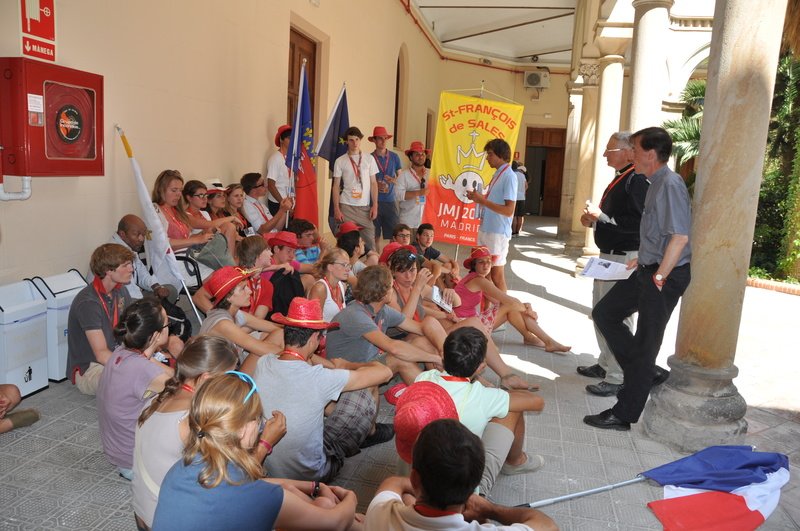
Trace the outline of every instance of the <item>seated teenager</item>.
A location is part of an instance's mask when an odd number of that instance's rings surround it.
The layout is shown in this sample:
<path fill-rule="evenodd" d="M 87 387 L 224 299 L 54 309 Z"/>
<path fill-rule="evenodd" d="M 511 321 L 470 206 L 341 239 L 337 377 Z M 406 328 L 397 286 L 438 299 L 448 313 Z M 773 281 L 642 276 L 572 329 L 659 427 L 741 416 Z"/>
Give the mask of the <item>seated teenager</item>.
<path fill-rule="evenodd" d="M 414 243 L 413 244 L 419 253 L 428 261 L 439 264 L 441 274 L 449 277 L 456 282 L 459 280 L 460 269 L 457 262 L 437 249 L 433 247 L 435 235 L 433 226 L 428 223 L 423 223 L 418 227 Z M 426 261 L 426 267 L 433 269 Z"/>
<path fill-rule="evenodd" d="M 402 313 L 407 317 L 420 322 L 425 319 L 435 319 L 441 328 L 435 336 L 435 341 L 443 342 L 446 333 L 458 328 L 473 326 L 484 330 L 489 346 L 487 357 L 487 364 L 500 378 L 501 385 L 510 388 L 529 389 L 530 384 L 512 372 L 511 368 L 501 358 L 499 351 L 490 334 L 476 317 L 463 319 L 456 316 L 454 312 L 446 312 L 431 302 L 433 289 L 427 282 L 433 274 L 427 269 L 418 269 L 418 257 L 406 248 L 402 248 L 389 255 L 388 265 L 393 277 L 393 287 L 395 294 L 390 306 Z M 461 299 L 453 290 L 442 289 L 442 298 L 453 307 L 460 305 Z M 390 249 L 393 244 L 388 244 L 383 251 Z M 435 324 L 430 324 L 431 329 L 437 329 Z"/>
<path fill-rule="evenodd" d="M 114 244 L 103 244 L 92 253 L 90 261 L 90 268 L 94 276 L 93 282 L 81 290 L 74 298 L 68 314 L 67 333 L 68 350 L 66 375 L 83 394 L 94 395 L 104 366 L 118 343 L 113 331 L 119 323 L 119 317 L 131 302 L 131 296 L 124 286 L 133 280 L 133 252 L 125 246 Z"/>
<path fill-rule="evenodd" d="M 238 231 L 240 237 L 252 236 L 257 234 L 255 230 L 244 213 L 244 207 L 246 195 L 241 184 L 237 183 L 232 183 L 226 187 L 226 198 L 227 202 L 225 210 L 226 214 L 236 216 L 240 221 L 240 225 Z"/>
<path fill-rule="evenodd" d="M 226 211 L 227 203 L 227 190 L 219 181 L 213 180 L 206 183 L 207 203 L 205 210 L 212 220 L 221 219 L 232 217 L 237 218 L 233 223 L 237 228 L 238 233 L 238 226 L 241 225 L 241 219 L 237 216 Z"/>
<path fill-rule="evenodd" d="M 472 326 L 455 330 L 448 335 L 444 345 L 444 371 L 434 369 L 424 372 L 417 377 L 417 382 L 428 381 L 441 386 L 449 393 L 458 412 L 460 422 L 481 438 L 486 449 L 486 464 L 480 484 L 480 492 L 486 494 L 490 493 L 498 474 L 513 475 L 536 471 L 544 465 L 542 456 L 526 454 L 523 450 L 525 434 L 524 412 L 531 411 L 541 412 L 545 403 L 538 395 L 526 390 L 507 391 L 500 389 L 484 387 L 480 382 L 474 380 L 485 366 L 487 340 L 483 332 Z"/>
<path fill-rule="evenodd" d="M 179 170 L 165 170 L 160 173 L 155 182 L 152 192 L 152 199 L 173 251 L 179 251 L 195 246 L 202 246 L 209 242 L 215 235 L 209 231 L 193 234 L 188 217 L 181 204 L 184 182 Z"/>
<path fill-rule="evenodd" d="M 352 222 L 345 222 L 340 225 L 339 230 L 336 235 L 337 239 L 337 246 L 347 252 L 350 257 L 350 261 L 352 268 L 351 284 L 355 285 L 355 278 L 361 270 L 368 266 L 377 264 L 379 255 L 374 251 L 366 251 L 366 245 L 364 240 L 360 233 L 361 227 Z"/>
<path fill-rule="evenodd" d="M 557 531 L 558 527 L 550 518 L 536 509 L 500 506 L 474 493 L 480 481 L 484 467 L 484 449 L 479 438 L 456 420 L 440 419 L 432 422 L 423 428 L 413 447 L 412 468 L 410 477 L 390 477 L 383 481 L 367 510 L 365 528 L 386 531 L 435 531 L 500 530 Z M 482 523 L 492 519 L 500 524 Z"/>
<path fill-rule="evenodd" d="M 272 263 L 277 266 L 261 273 L 262 279 L 273 283 L 273 311 L 285 314 L 291 301 L 295 297 L 303 297 L 315 280 L 312 275 L 315 267 L 311 264 L 302 264 L 295 260 L 295 252 L 298 247 L 297 238 L 294 233 L 286 231 L 269 234 L 267 242 L 272 251 Z"/>
<path fill-rule="evenodd" d="M 308 298 L 318 300 L 323 310 L 323 318 L 327 321 L 332 321 L 336 314 L 344 308 L 345 304 L 346 283 L 352 268 L 349 262 L 347 253 L 343 250 L 338 248 L 333 248 L 325 252 L 315 267 L 315 274 L 319 279 L 314 283 L 309 291 Z"/>
<path fill-rule="evenodd" d="M 242 269 L 252 270 L 254 274 L 248 280 L 251 291 L 251 299 L 248 305 L 240 309 L 260 320 L 264 320 L 271 309 L 273 291 L 272 284 L 267 281 L 262 280 L 260 273 L 267 270 L 273 271 L 282 267 L 272 264 L 272 253 L 262 237 L 257 235 L 243 238 L 237 246 L 236 256 L 238 267 Z M 210 292 L 204 287 L 200 287 L 193 296 L 193 300 L 199 309 L 207 314 L 213 307 Z M 259 330 L 271 332 L 278 328 L 269 323 L 257 323 L 251 320 L 248 326 L 254 330 Z"/>
<path fill-rule="evenodd" d="M 0 434 L 5 433 L 18 428 L 29 426 L 37 422 L 40 418 L 40 414 L 38 410 L 34 409 L 21 409 L 13 411 L 21 402 L 21 395 L 18 387 L 13 384 L 0 384 Z"/>
<path fill-rule="evenodd" d="M 470 255 L 464 262 L 464 268 L 470 272 L 459 281 L 455 289 L 461 298 L 461 305 L 455 308 L 456 315 L 462 318 L 479 317 L 487 331 L 490 332 L 508 320 L 517 331 L 522 335 L 524 343 L 551 352 L 567 352 L 572 348 L 556 341 L 545 332 L 538 324 L 538 316 L 529 303 L 523 303 L 497 288 L 489 277 L 495 258 L 486 246 L 473 247 Z"/>
<path fill-rule="evenodd" d="M 169 322 L 165 311 L 155 298 L 148 297 L 135 301 L 125 309 L 114 331 L 121 344 L 115 349 L 102 372 L 97 389 L 97 406 L 99 430 L 104 452 L 109 461 L 116 466 L 121 476 L 128 480 L 132 479 L 134 439 L 136 421 L 142 409 L 151 398 L 162 391 L 165 383 L 174 374 L 173 370 L 153 356 L 167 343 Z"/>
<path fill-rule="evenodd" d="M 375 425 L 377 407 L 377 386 L 389 380 L 392 375 L 391 370 L 379 363 L 350 363 L 338 358 L 333 365 L 337 368 L 326 368 L 326 362 L 314 354 L 327 330 L 338 326 L 324 320 L 318 301 L 298 297 L 292 301 L 287 315 L 274 314 L 275 321 L 284 325 L 285 348 L 276 356 L 265 356 L 257 360 L 253 371 L 249 360 L 243 367 L 243 371 L 252 373 L 258 387 L 264 390 L 260 395 L 264 411 L 279 410 L 284 413 L 289 430 L 280 447 L 274 449 L 267 463 L 268 472 L 272 476 L 328 482 L 336 476 L 347 458 L 358 453 L 360 448 L 387 441 L 394 435 L 390 424 Z"/>
<path fill-rule="evenodd" d="M 297 236 L 298 248 L 295 253 L 295 259 L 302 264 L 315 264 L 327 247 L 324 240 L 320 239 L 317 229 L 314 224 L 306 220 L 298 218 L 293 218 L 288 225 L 287 230 L 293 233 Z"/>
<path fill-rule="evenodd" d="M 211 377 L 235 369 L 238 363 L 238 351 L 232 343 L 224 338 L 208 336 L 197 336 L 188 342 L 178 358 L 174 376 L 166 382 L 164 389 L 139 416 L 136 430 L 132 488 L 134 514 L 140 529 L 148 529 L 152 524 L 162 481 L 168 470 L 180 459 L 189 435 L 188 415 L 192 399 L 196 391 Z M 274 446 L 285 433 L 285 422 L 280 412 L 273 412 L 273 418 L 267 424 L 261 436 L 270 446 Z M 262 460 L 267 453 L 266 447 L 259 445 L 255 451 L 256 460 Z"/>
<path fill-rule="evenodd" d="M 342 327 L 329 333 L 327 339 L 327 355 L 329 359 L 342 358 L 354 362 L 382 361 L 396 374 L 400 374 L 405 384 L 410 384 L 422 370 L 418 363 L 441 364 L 441 356 L 436 347 L 430 346 L 431 351 L 425 350 L 413 342 L 409 342 L 391 339 L 386 333 L 389 328 L 396 327 L 425 339 L 423 336 L 435 336 L 438 331 L 431 328 L 429 322 L 419 323 L 388 306 L 393 295 L 391 274 L 385 266 L 376 265 L 367 267 L 358 275 L 358 283 L 353 291 L 355 300 L 344 308 L 334 319 Z"/>
<path fill-rule="evenodd" d="M 264 478 L 261 463 L 255 453 L 264 422 L 263 411 L 254 380 L 244 373 L 231 371 L 211 378 L 194 393 L 188 420 L 189 433 L 183 456 L 167 473 L 162 483 L 153 523 L 153 530 L 177 531 L 203 529 L 264 529 L 307 530 L 348 529 L 355 521 L 356 495 L 351 491 L 314 482 Z"/>
<path fill-rule="evenodd" d="M 199 335 L 211 335 L 226 338 L 235 344 L 239 351 L 240 360 L 243 361 L 248 353 L 258 356 L 277 353 L 282 347 L 254 337 L 244 327 L 248 322 L 252 323 L 255 318 L 239 310 L 251 303 L 252 292 L 249 286 L 249 277 L 257 272 L 230 266 L 226 266 L 215 271 L 206 281 L 204 285 L 211 295 L 211 300 L 214 307 L 208 313 L 199 330 Z"/>
<path fill-rule="evenodd" d="M 260 173 L 245 173 L 240 180 L 244 196 L 240 211 L 247 220 L 254 231 L 260 235 L 279 230 L 285 226 L 285 219 L 293 207 L 293 201 L 291 197 L 283 197 L 277 212 L 274 217 L 261 200 L 267 193 L 265 180 Z"/>
<path fill-rule="evenodd" d="M 196 180 L 190 180 L 185 183 L 182 191 L 186 217 L 193 234 L 205 232 L 220 233 L 226 238 L 228 254 L 234 256 L 237 237 L 237 226 L 242 222 L 235 216 L 219 217 L 213 220 L 206 210 L 208 203 L 208 192 L 205 184 Z"/>

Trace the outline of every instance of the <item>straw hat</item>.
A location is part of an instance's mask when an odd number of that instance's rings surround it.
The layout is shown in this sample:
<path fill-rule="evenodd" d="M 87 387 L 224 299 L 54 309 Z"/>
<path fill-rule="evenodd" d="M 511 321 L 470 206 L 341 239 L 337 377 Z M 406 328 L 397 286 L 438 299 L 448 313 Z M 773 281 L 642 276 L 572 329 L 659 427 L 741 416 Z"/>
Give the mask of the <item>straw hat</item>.
<path fill-rule="evenodd" d="M 383 137 L 388 140 L 388 139 L 392 138 L 392 135 L 388 133 L 384 126 L 375 126 L 373 130 L 372 136 L 369 136 L 368 139 L 371 142 L 375 143 L 375 137 Z"/>
<path fill-rule="evenodd" d="M 488 248 L 484 246 L 479 246 L 473 248 L 468 258 L 464 260 L 463 264 L 465 268 L 470 269 L 474 260 L 482 258 L 491 256 L 493 263 L 497 261 L 498 257 L 497 255 L 492 255 Z"/>
<path fill-rule="evenodd" d="M 410 245 L 403 245 L 397 242 L 391 242 L 386 245 L 383 249 L 379 258 L 379 264 L 387 264 L 392 254 L 401 249 L 405 249 L 416 255 L 417 253 L 416 249 Z"/>
<path fill-rule="evenodd" d="M 339 227 L 339 229 L 335 236 L 338 238 L 347 233 L 361 230 L 364 228 L 351 221 L 344 221 Z"/>
<path fill-rule="evenodd" d="M 405 154 L 409 157 L 412 152 L 418 152 L 428 154 L 430 153 L 430 150 L 425 148 L 424 142 L 418 141 L 413 141 L 410 146 L 409 149 L 405 150 Z"/>
<path fill-rule="evenodd" d="M 275 313 L 271 318 L 274 322 L 288 326 L 318 330 L 327 330 L 334 329 L 339 327 L 339 323 L 329 323 L 324 320 L 321 306 L 319 300 L 315 299 L 308 299 L 300 297 L 296 297 L 291 301 L 286 317 L 280 313 Z"/>
<path fill-rule="evenodd" d="M 290 247 L 294 249 L 300 248 L 299 247 L 296 234 L 288 231 L 282 231 L 275 233 L 268 233 L 265 237 L 269 246 L 273 247 L 277 245 Z"/>
<path fill-rule="evenodd" d="M 292 128 L 292 126 L 288 125 L 281 125 L 278 129 L 276 134 L 274 138 L 274 142 L 276 147 L 280 147 L 280 140 L 281 136 L 285 131 L 293 129 Z"/>
<path fill-rule="evenodd" d="M 204 282 L 203 287 L 209 292 L 213 299 L 213 305 L 216 306 L 240 283 L 254 274 L 255 271 L 232 266 L 224 266 L 212 273 Z"/>
<path fill-rule="evenodd" d="M 398 398 L 394 419 L 395 439 L 397 451 L 401 458 L 407 463 L 411 463 L 413 447 L 421 430 L 431 422 L 445 418 L 459 420 L 458 411 L 449 393 L 441 386 L 433 382 L 421 381 L 410 385 Z"/>

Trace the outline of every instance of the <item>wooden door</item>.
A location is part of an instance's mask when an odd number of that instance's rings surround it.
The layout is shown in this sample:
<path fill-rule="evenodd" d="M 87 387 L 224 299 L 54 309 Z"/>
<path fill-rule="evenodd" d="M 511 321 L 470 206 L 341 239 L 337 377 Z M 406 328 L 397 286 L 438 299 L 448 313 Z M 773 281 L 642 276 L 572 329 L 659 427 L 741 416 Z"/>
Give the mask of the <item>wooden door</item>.
<path fill-rule="evenodd" d="M 564 148 L 547 148 L 547 156 L 545 164 L 545 169 L 541 215 L 546 216 L 559 217 L 560 212 L 562 180 L 564 161 Z"/>
<path fill-rule="evenodd" d="M 542 204 L 541 215 L 556 217 L 560 216 L 561 192 L 563 176 L 566 129 L 550 128 L 528 128 L 526 136 L 526 147 L 544 147 L 547 151 L 543 173 L 544 182 L 542 188 Z"/>
<path fill-rule="evenodd" d="M 292 28 L 290 32 L 288 86 L 287 95 L 287 118 L 286 123 L 292 124 L 297 107 L 301 67 L 304 58 L 306 62 L 306 71 L 309 94 L 313 112 L 314 108 L 315 94 L 316 43 Z"/>

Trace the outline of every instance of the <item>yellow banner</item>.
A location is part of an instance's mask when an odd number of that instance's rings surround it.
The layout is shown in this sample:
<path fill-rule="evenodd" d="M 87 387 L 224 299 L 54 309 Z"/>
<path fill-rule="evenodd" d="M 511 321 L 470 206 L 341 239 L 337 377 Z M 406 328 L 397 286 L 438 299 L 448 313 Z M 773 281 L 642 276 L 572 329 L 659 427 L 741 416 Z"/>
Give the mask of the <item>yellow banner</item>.
<path fill-rule="evenodd" d="M 495 170 L 486 162 L 484 147 L 489 140 L 499 138 L 508 142 L 513 153 L 518 137 L 524 109 L 523 105 L 483 99 L 443 91 L 440 96 L 437 130 L 433 152 L 429 193 L 422 221 L 434 225 L 437 240 L 454 244 L 475 245 L 480 220 L 475 218 L 475 204 L 466 197 L 466 192 L 475 188 L 485 190 Z"/>

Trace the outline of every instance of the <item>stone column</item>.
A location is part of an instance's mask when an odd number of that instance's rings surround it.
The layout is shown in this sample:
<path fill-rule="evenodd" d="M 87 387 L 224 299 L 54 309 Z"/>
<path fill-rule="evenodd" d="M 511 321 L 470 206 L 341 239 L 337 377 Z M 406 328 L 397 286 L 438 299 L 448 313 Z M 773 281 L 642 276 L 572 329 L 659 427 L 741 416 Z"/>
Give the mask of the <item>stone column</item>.
<path fill-rule="evenodd" d="M 565 254 L 577 257 L 581 256 L 587 244 L 588 230 L 580 224 L 580 216 L 585 205 L 585 201 L 591 197 L 596 122 L 598 101 L 598 64 L 584 63 L 579 68 L 583 82 L 582 95 L 582 108 L 577 148 L 578 152 L 577 159 L 576 175 L 571 227 L 565 243 Z"/>
<path fill-rule="evenodd" d="M 603 154 L 609 138 L 613 133 L 619 131 L 624 67 L 624 57 L 617 55 L 608 55 L 601 58 L 599 62 L 600 79 L 598 107 L 595 134 L 593 165 L 591 184 L 591 199 L 594 204 L 598 204 L 605 188 L 609 182 L 614 170 L 608 166 Z M 586 257 L 598 255 L 599 251 L 594 242 L 592 231 L 588 231 L 589 235 L 582 254 Z"/>
<path fill-rule="evenodd" d="M 739 373 L 734 363 L 755 220 L 781 35 L 787 0 L 764 0 L 758 4 L 759 22 L 753 25 L 752 3 L 745 0 L 717 0 L 714 21 L 699 161 L 693 204 L 692 249 L 692 280 L 682 302 L 675 356 L 668 358 L 672 373 L 666 383 L 654 389 L 644 412 L 644 429 L 650 436 L 685 451 L 694 451 L 707 445 L 736 443 L 746 431 L 746 404 L 731 380 Z"/>
<path fill-rule="evenodd" d="M 635 10 L 631 63 L 632 86 L 630 120 L 630 131 L 635 131 L 645 127 L 660 125 L 662 97 L 667 85 L 667 72 L 666 57 L 668 46 L 669 11 L 673 4 L 673 0 L 633 0 L 632 4 Z"/>
<path fill-rule="evenodd" d="M 566 240 L 572 226 L 573 209 L 579 150 L 579 137 L 582 112 L 582 87 L 572 82 L 568 83 L 569 107 L 567 121 L 565 151 L 564 167 L 562 183 L 562 193 L 557 235 L 559 239 Z"/>

